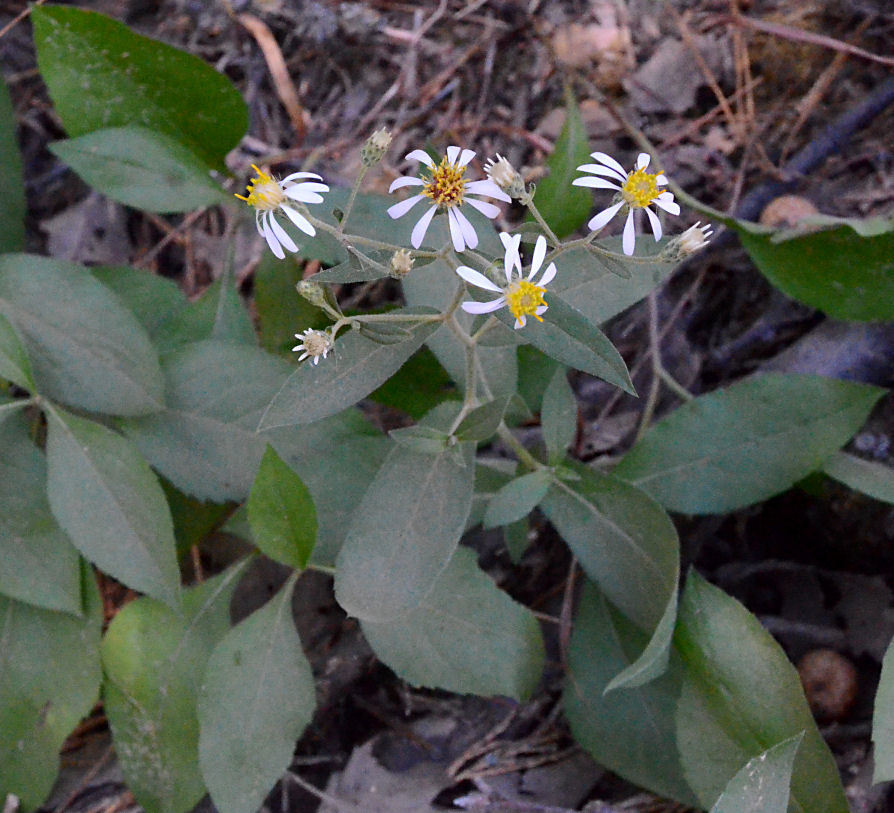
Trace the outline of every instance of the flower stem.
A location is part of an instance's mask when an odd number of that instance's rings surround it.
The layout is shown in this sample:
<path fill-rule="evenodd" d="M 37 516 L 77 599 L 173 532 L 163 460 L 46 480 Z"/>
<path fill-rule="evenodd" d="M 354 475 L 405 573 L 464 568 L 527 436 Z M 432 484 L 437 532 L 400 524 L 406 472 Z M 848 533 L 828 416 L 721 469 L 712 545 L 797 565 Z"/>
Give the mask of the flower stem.
<path fill-rule="evenodd" d="M 368 169 L 365 165 L 362 165 L 355 181 L 352 187 L 348 201 L 343 212 L 342 218 L 339 223 L 338 232 L 343 235 L 344 228 L 347 223 L 352 210 L 362 181 Z"/>
<path fill-rule="evenodd" d="M 548 239 L 557 247 L 561 245 L 561 242 L 547 223 L 537 208 L 533 201 L 533 196 L 527 202 L 527 207 L 529 211 L 543 230 Z"/>

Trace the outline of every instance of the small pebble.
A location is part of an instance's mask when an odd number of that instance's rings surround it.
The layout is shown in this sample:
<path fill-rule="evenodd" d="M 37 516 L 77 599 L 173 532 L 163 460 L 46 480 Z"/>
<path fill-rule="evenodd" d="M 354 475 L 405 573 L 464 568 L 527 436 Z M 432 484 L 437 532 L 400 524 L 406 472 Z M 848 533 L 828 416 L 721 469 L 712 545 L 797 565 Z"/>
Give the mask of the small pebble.
<path fill-rule="evenodd" d="M 797 668 L 809 704 L 816 718 L 823 722 L 842 721 L 852 708 L 857 696 L 857 672 L 851 661 L 833 650 L 827 649 L 815 649 L 805 654 L 798 664 Z"/>

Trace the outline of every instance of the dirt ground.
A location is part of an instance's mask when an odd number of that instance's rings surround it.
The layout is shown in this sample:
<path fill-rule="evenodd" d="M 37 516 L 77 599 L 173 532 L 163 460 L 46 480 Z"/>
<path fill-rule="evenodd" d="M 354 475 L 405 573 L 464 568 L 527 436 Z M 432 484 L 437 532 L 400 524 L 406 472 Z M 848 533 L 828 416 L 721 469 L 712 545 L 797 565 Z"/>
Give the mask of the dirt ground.
<path fill-rule="evenodd" d="M 894 93 L 892 89 L 894 6 L 890 0 L 481 0 L 322 2 L 293 0 L 97 0 L 72 4 L 110 14 L 146 34 L 187 49 L 230 76 L 252 111 L 250 133 L 228 161 L 241 184 L 251 163 L 310 165 L 334 185 L 350 185 L 359 164 L 359 146 L 377 126 L 392 129 L 395 141 L 379 172 L 369 174 L 371 191 L 386 191 L 407 152 L 426 143 L 470 145 L 482 159 L 499 151 L 535 181 L 562 127 L 565 85 L 574 89 L 594 149 L 631 158 L 637 147 L 616 113 L 633 122 L 659 147 L 667 173 L 706 204 L 756 220 L 780 193 L 796 194 L 829 215 L 862 216 L 889 213 L 894 202 Z M 310 578 L 295 612 L 319 682 L 320 710 L 297 748 L 291 775 L 267 800 L 271 811 L 348 810 L 307 790 L 310 785 L 366 811 L 450 810 L 456 799 L 477 794 L 474 810 L 537 813 L 682 810 L 610 775 L 574 746 L 559 712 L 560 658 L 553 628 L 546 624 L 551 666 L 536 697 L 526 705 L 410 689 L 374 660 L 358 630 L 334 604 L 327 578 Z M 871 712 L 880 661 L 894 630 L 894 508 L 820 482 L 731 515 L 678 520 L 684 561 L 755 611 L 796 663 L 811 650 L 832 649 L 845 661 L 820 664 L 820 682 L 828 684 L 835 669 L 853 667 L 857 685 L 841 689 L 819 722 L 835 755 L 854 811 L 889 811 L 888 788 L 871 786 Z M 720 236 L 676 273 L 658 294 L 664 366 L 689 389 L 701 393 L 760 368 L 811 370 L 890 386 L 894 373 L 894 331 L 883 326 L 865 331 L 839 325 L 773 291 L 733 239 Z M 220 267 L 218 243 L 225 226 L 218 211 L 165 218 L 129 210 L 94 194 L 47 150 L 47 143 L 65 136 L 36 71 L 27 17 L 1 35 L 2 68 L 17 112 L 26 171 L 28 250 L 90 263 L 131 264 L 176 279 L 191 296 L 204 290 Z M 101 706 L 66 743 L 63 774 L 46 811 L 119 811 L 136 807 L 116 769 Z M 544 521 L 520 565 L 513 565 L 496 535 L 480 533 L 471 540 L 488 572 L 510 593 L 545 615 L 559 615 L 570 562 L 565 548 Z M 584 460 L 621 451 L 631 442 L 642 403 L 580 376 L 581 430 L 577 451 Z M 649 388 L 645 304 L 623 313 L 607 327 L 641 390 Z M 894 404 L 888 398 L 853 442 L 853 450 L 875 460 L 891 463 Z M 284 578 L 270 563 L 257 569 L 241 600 L 246 613 Z M 238 271 L 247 298 L 262 248 L 260 242 L 247 251 Z M 0 28 L 24 9 L 21 0 L 0 0 Z M 808 148 L 819 152 L 807 173 L 792 172 Z M 876 102 L 855 128 L 845 118 Z M 828 145 L 824 131 L 838 125 L 838 141 Z M 271 71 L 276 51 L 288 72 Z M 121 597 L 108 585 L 110 607 Z"/>

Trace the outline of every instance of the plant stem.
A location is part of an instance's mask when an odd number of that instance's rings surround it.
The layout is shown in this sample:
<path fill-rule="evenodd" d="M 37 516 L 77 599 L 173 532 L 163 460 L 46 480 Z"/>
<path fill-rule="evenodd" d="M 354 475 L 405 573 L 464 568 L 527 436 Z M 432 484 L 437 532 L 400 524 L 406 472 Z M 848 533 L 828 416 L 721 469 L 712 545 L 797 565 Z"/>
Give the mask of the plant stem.
<path fill-rule="evenodd" d="M 557 247 L 561 245 L 561 242 L 547 223 L 537 208 L 533 201 L 533 196 L 527 202 L 527 207 L 529 211 L 543 230 L 548 239 Z"/>
<path fill-rule="evenodd" d="M 346 205 L 341 219 L 339 223 L 338 232 L 343 235 L 345 225 L 348 221 L 350 214 L 352 210 L 362 181 L 369 168 L 364 165 L 362 165 L 357 177 L 352 187 L 348 201 Z"/>

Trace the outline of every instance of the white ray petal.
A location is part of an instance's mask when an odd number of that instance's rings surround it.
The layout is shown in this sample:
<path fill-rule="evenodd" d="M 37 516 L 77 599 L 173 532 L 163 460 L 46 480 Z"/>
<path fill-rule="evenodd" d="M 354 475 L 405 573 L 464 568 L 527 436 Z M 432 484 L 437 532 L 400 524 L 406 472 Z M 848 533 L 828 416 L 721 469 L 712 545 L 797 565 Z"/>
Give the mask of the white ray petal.
<path fill-rule="evenodd" d="M 481 273 L 467 266 L 459 266 L 456 270 L 457 274 L 466 281 L 478 287 L 499 293 L 503 290 Z"/>
<path fill-rule="evenodd" d="M 272 252 L 278 259 L 285 259 L 285 253 L 277 240 L 274 233 L 269 224 L 268 218 L 270 214 L 269 212 L 265 214 L 262 231 L 268 245 Z"/>
<path fill-rule="evenodd" d="M 463 237 L 467 246 L 473 249 L 477 247 L 479 240 L 476 232 L 473 226 L 459 207 L 450 210 L 454 212 L 456 219 L 462 230 Z"/>
<path fill-rule="evenodd" d="M 449 208 L 447 212 L 450 234 L 453 245 L 455 251 L 462 252 L 465 250 L 465 242 L 461 225 L 456 216 L 456 208 Z"/>
<path fill-rule="evenodd" d="M 434 168 L 435 165 L 431 157 L 424 150 L 418 149 L 411 152 L 405 156 L 405 160 L 415 160 L 423 163 L 430 168 Z"/>
<path fill-rule="evenodd" d="M 666 175 L 660 172 L 655 179 L 657 184 L 662 185 L 666 185 L 668 182 Z"/>
<path fill-rule="evenodd" d="M 522 314 L 517 317 L 517 320 L 514 326 L 514 329 L 520 329 L 525 327 L 526 323 L 526 318 L 525 314 Z"/>
<path fill-rule="evenodd" d="M 465 184 L 465 192 L 470 194 L 485 195 L 506 202 L 511 202 L 511 197 L 507 194 L 495 183 L 488 179 L 483 179 Z"/>
<path fill-rule="evenodd" d="M 548 310 L 548 305 L 543 304 L 545 305 L 538 306 L 535 310 L 535 314 L 539 316 L 540 316 Z"/>
<path fill-rule="evenodd" d="M 387 209 L 387 213 L 392 219 L 396 219 L 404 215 L 424 197 L 422 194 L 413 196 L 397 203 Z"/>
<path fill-rule="evenodd" d="M 458 146 L 448 146 L 446 152 L 447 157 L 450 164 L 456 164 L 461 151 Z"/>
<path fill-rule="evenodd" d="M 288 250 L 295 253 L 298 249 L 296 244 L 271 213 L 269 220 L 269 224 L 278 242 Z"/>
<path fill-rule="evenodd" d="M 539 286 L 544 287 L 552 281 L 556 274 L 557 270 L 555 263 L 551 262 L 547 267 L 540 280 L 535 283 Z"/>
<path fill-rule="evenodd" d="M 574 179 L 571 185 L 594 188 L 620 190 L 620 187 L 615 183 L 606 179 L 602 178 L 587 176 L 583 176 Z"/>
<path fill-rule="evenodd" d="M 315 192 L 311 191 L 305 191 L 297 187 L 291 187 L 284 190 L 285 195 L 290 199 L 306 203 L 320 203 L 324 200 L 322 196 Z"/>
<path fill-rule="evenodd" d="M 329 187 L 327 184 L 310 181 L 305 181 L 298 183 L 289 183 L 283 182 L 283 188 L 293 188 L 315 192 L 329 192 Z"/>
<path fill-rule="evenodd" d="M 678 204 L 673 201 L 673 196 L 671 195 L 669 200 L 663 197 L 663 195 L 654 199 L 652 202 L 672 215 L 679 215 L 681 210 Z"/>
<path fill-rule="evenodd" d="M 614 216 L 624 204 L 622 201 L 607 208 L 596 214 L 588 223 L 588 229 L 592 232 L 600 231 Z"/>
<path fill-rule="evenodd" d="M 577 170 L 615 179 L 622 183 L 626 182 L 628 176 L 612 168 L 598 164 L 585 164 L 577 167 Z"/>
<path fill-rule="evenodd" d="M 294 172 L 282 179 L 282 184 L 291 181 L 303 178 L 309 178 L 321 181 L 323 180 L 321 176 L 315 173 L 309 172 Z"/>
<path fill-rule="evenodd" d="M 628 214 L 623 231 L 622 243 L 623 253 L 628 256 L 632 256 L 634 252 L 635 244 L 634 210 L 631 208 Z"/>
<path fill-rule="evenodd" d="M 467 149 L 463 149 L 458 162 L 458 166 L 465 167 L 475 156 L 477 152 Z"/>
<path fill-rule="evenodd" d="M 539 235 L 536 241 L 531 264 L 531 268 L 528 277 L 529 280 L 535 275 L 542 265 L 546 252 L 547 246 L 545 237 L 543 235 Z"/>
<path fill-rule="evenodd" d="M 637 169 L 646 169 L 649 165 L 651 158 L 651 156 L 647 153 L 642 152 L 638 155 L 636 165 Z"/>
<path fill-rule="evenodd" d="M 645 211 L 649 219 L 654 237 L 656 241 L 660 240 L 662 235 L 662 227 L 659 219 L 656 214 L 655 215 L 649 207 L 645 207 Z"/>
<path fill-rule="evenodd" d="M 500 209 L 493 204 L 469 197 L 465 199 L 464 203 L 469 205 L 481 212 L 487 217 L 493 219 L 497 217 L 500 213 Z"/>
<path fill-rule="evenodd" d="M 420 178 L 412 176 L 401 176 L 392 182 L 388 191 L 391 193 L 398 189 L 408 186 L 423 186 L 425 182 Z"/>
<path fill-rule="evenodd" d="M 467 301 L 462 303 L 462 309 L 468 313 L 479 314 L 492 312 L 497 310 L 505 305 L 505 297 L 501 297 L 490 302 L 483 302 Z"/>
<path fill-rule="evenodd" d="M 626 180 L 628 174 L 622 165 L 617 160 L 605 153 L 596 151 L 598 152 L 591 153 L 591 157 L 595 159 L 601 163 L 614 169 L 623 175 Z"/>
<path fill-rule="evenodd" d="M 433 205 L 419 220 L 414 227 L 411 234 L 411 245 L 415 248 L 419 248 L 431 221 L 438 207 Z"/>
<path fill-rule="evenodd" d="M 504 246 L 504 268 L 508 284 L 512 283 L 512 273 L 513 269 L 517 270 L 519 277 L 522 275 L 522 266 L 519 249 L 521 238 L 521 234 L 513 235 L 504 232 L 500 234 L 500 238 Z"/>
<path fill-rule="evenodd" d="M 281 209 L 296 227 L 310 236 L 314 236 L 316 233 L 315 227 L 300 213 L 290 206 L 283 206 Z"/>

